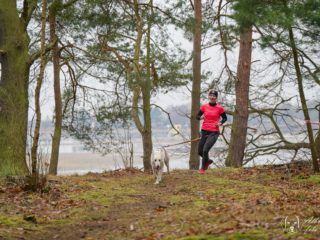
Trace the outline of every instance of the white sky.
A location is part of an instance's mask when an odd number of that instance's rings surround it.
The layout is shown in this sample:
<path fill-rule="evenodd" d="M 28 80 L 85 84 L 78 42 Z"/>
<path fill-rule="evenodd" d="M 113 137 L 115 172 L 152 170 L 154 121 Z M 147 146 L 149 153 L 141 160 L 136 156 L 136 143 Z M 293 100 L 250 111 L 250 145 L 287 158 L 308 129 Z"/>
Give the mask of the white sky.
<path fill-rule="evenodd" d="M 53 89 L 52 77 L 51 72 L 52 72 L 51 68 L 47 68 L 46 73 L 46 78 L 43 85 L 41 95 L 42 109 L 42 119 L 44 120 L 48 118 L 51 119 L 53 115 L 54 106 Z M 178 105 L 186 103 L 190 103 L 191 97 L 189 91 L 184 87 L 165 94 L 159 94 L 156 98 L 152 99 L 152 102 L 157 104 L 164 108 L 168 107 L 170 105 Z M 213 47 L 203 51 L 202 56 L 202 60 L 209 58 L 211 58 L 202 65 L 202 70 L 205 71 L 209 70 L 213 72 L 212 79 L 209 78 L 210 81 L 220 72 L 224 61 L 222 52 L 219 47 Z M 180 43 L 184 49 L 187 49 L 191 53 L 193 44 L 184 38 L 182 31 L 177 31 L 172 27 L 170 27 L 174 40 Z M 265 60 L 272 57 L 270 55 L 266 55 L 261 51 L 257 52 L 255 49 L 252 58 L 255 67 Z M 320 87 L 317 84 L 314 88 L 306 89 L 306 95 L 308 99 L 320 99 L 319 94 Z M 232 53 L 229 52 L 228 58 L 229 64 L 235 72 L 236 70 L 238 50 L 236 47 Z M 287 87 L 285 85 L 283 94 L 288 97 L 297 95 L 297 87 L 289 83 Z M 264 77 L 266 79 L 258 79 L 258 82 L 252 82 L 253 85 L 266 81 L 273 77 L 272 75 Z M 30 102 L 30 108 L 33 109 L 33 100 L 31 97 Z M 225 96 L 220 96 L 220 100 L 224 100 Z M 31 118 L 32 110 L 30 112 L 29 120 Z M 163 2 L 163 0 L 158 0 L 159 2 Z M 188 88 L 191 89 L 191 84 Z"/>

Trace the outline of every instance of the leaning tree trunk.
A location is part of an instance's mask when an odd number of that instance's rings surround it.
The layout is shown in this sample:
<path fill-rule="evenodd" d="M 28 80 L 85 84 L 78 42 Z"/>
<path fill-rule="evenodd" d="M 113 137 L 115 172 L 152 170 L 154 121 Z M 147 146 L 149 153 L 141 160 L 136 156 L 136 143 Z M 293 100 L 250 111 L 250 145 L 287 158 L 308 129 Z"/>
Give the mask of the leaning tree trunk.
<path fill-rule="evenodd" d="M 0 175 L 20 175 L 28 172 L 26 161 L 27 124 L 28 112 L 28 78 L 29 74 L 28 55 L 28 37 L 25 31 L 23 23 L 19 18 L 16 8 L 16 1 L 1 1 L 0 8 L 0 64 L 1 68 L 0 89 Z"/>
<path fill-rule="evenodd" d="M 304 114 L 305 120 L 310 120 L 310 117 L 306 100 L 304 92 L 303 83 L 303 79 L 300 68 L 298 57 L 298 53 L 295 42 L 292 28 L 290 27 L 288 30 L 289 34 L 290 46 L 293 54 L 294 66 L 295 67 L 299 94 L 303 112 Z M 313 169 L 315 172 L 319 172 L 319 165 L 317 159 L 318 158 L 313 134 L 312 125 L 310 124 L 306 124 L 309 141 L 311 152 L 312 157 Z"/>
<path fill-rule="evenodd" d="M 195 0 L 194 3 L 195 25 L 194 28 L 193 53 L 193 74 L 192 91 L 191 114 L 190 122 L 191 130 L 191 139 L 195 139 L 199 137 L 199 121 L 195 119 L 200 107 L 200 97 L 201 75 L 201 29 L 202 19 L 201 4 L 201 0 Z M 198 145 L 198 141 L 192 141 L 191 143 L 189 163 L 189 169 L 198 169 L 199 165 Z"/>
<path fill-rule="evenodd" d="M 62 126 L 62 103 L 60 85 L 60 74 L 59 53 L 58 40 L 56 34 L 56 13 L 57 9 L 52 4 L 49 10 L 50 37 L 51 43 L 53 43 L 52 53 L 53 71 L 54 88 L 55 110 L 54 133 L 52 139 L 51 160 L 50 158 L 49 174 L 57 175 L 59 152 L 61 136 Z M 55 1 L 56 3 L 61 1 Z"/>
<path fill-rule="evenodd" d="M 43 81 L 45 68 L 46 64 L 45 53 L 45 48 L 46 32 L 45 34 L 46 26 L 46 8 L 47 4 L 46 0 L 42 0 L 42 9 L 41 22 L 40 49 L 41 53 L 40 60 L 40 72 L 36 82 L 35 95 L 35 110 L 36 118 L 33 138 L 31 152 L 31 182 L 33 190 L 37 189 L 38 182 L 39 168 L 38 169 L 40 159 L 38 159 L 38 146 L 40 134 L 41 120 L 40 94 Z"/>
<path fill-rule="evenodd" d="M 239 57 L 237 69 L 237 78 L 235 86 L 236 94 L 236 103 L 232 126 L 231 137 L 228 154 L 226 162 L 226 166 L 241 167 L 243 163 L 244 154 L 246 143 L 247 128 L 249 112 L 248 108 L 249 98 L 249 90 L 250 74 L 251 64 L 252 42 L 252 26 L 243 30 L 240 34 L 240 42 Z"/>

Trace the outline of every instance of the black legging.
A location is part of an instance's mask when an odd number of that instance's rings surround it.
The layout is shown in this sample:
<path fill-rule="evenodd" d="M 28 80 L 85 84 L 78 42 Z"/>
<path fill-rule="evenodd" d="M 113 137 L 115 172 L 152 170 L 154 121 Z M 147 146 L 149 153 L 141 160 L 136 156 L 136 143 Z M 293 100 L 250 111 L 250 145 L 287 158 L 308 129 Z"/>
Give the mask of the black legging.
<path fill-rule="evenodd" d="M 205 165 L 209 160 L 209 152 L 210 150 L 217 140 L 220 134 L 219 132 L 212 132 L 204 130 L 201 130 L 201 137 L 198 148 L 198 152 L 199 154 L 202 158 L 202 168 L 203 170 Z"/>

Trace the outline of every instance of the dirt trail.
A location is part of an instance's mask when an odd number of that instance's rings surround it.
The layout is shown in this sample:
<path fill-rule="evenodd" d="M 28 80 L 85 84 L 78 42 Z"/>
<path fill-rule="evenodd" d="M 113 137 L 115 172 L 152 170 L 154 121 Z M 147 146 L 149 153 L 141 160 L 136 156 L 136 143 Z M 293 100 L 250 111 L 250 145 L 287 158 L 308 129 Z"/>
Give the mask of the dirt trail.
<path fill-rule="evenodd" d="M 289 171 L 283 167 L 276 168 L 266 167 L 245 169 L 217 169 L 208 171 L 205 175 L 200 175 L 195 171 L 174 171 L 169 175 L 165 175 L 161 185 L 155 186 L 151 175 L 135 170 L 111 172 L 100 174 L 89 174 L 84 176 L 58 177 L 50 180 L 51 188 L 47 193 L 39 194 L 23 192 L 18 186 L 4 184 L 0 185 L 0 239 L 162 239 L 317 239 L 320 235 L 320 176 L 311 174 L 310 167 L 294 168 Z"/>

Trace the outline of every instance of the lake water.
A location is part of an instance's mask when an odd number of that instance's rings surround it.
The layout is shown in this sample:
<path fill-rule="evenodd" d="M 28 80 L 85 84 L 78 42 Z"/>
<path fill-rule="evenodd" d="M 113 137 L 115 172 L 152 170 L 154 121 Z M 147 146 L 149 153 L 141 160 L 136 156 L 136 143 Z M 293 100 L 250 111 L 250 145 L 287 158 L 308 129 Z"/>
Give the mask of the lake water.
<path fill-rule="evenodd" d="M 58 175 L 84 174 L 90 172 L 101 172 L 111 170 L 122 169 L 125 165 L 120 154 L 113 152 L 103 156 L 103 155 L 85 150 L 84 146 L 78 141 L 71 138 L 62 138 L 60 150 L 58 169 Z M 189 169 L 189 155 L 190 143 L 186 143 L 184 144 L 178 145 L 166 148 L 170 158 L 170 169 Z M 220 136 L 219 139 L 210 152 L 210 158 L 214 160 L 212 167 L 223 167 L 227 148 L 227 147 Z M 133 157 L 133 167 L 139 168 L 143 169 L 142 154 L 143 156 L 141 138 L 137 137 L 132 140 L 134 152 Z M 179 143 L 185 141 L 185 140 L 177 136 L 165 136 L 159 136 L 153 140 L 154 147 L 158 147 L 168 145 Z M 279 161 L 276 157 L 268 156 L 260 156 L 246 166 L 249 166 L 263 164 L 268 164 L 283 163 L 283 161 Z M 50 153 L 50 140 L 40 142 L 40 149 L 44 156 L 44 159 L 49 159 Z M 285 152 L 282 159 L 290 159 L 290 154 Z M 125 151 L 121 153 L 125 156 Z"/>
<path fill-rule="evenodd" d="M 126 156 L 125 152 L 122 152 L 123 156 L 115 152 L 104 155 L 86 150 L 82 143 L 80 141 L 69 138 L 63 138 L 61 141 L 59 158 L 58 169 L 58 175 L 83 174 L 90 172 L 103 172 L 103 171 L 120 169 L 125 167 L 124 158 L 130 156 Z M 166 148 L 170 157 L 170 169 L 188 169 L 189 165 L 189 144 L 184 144 Z M 140 138 L 132 139 L 133 145 L 133 167 L 139 168 L 143 168 L 142 155 L 143 157 L 142 144 Z M 155 147 L 178 143 L 184 141 L 181 137 L 167 137 L 165 138 L 158 138 L 154 143 Z M 40 145 L 40 148 L 44 159 L 48 160 L 50 157 L 50 142 L 43 141 Z"/>

